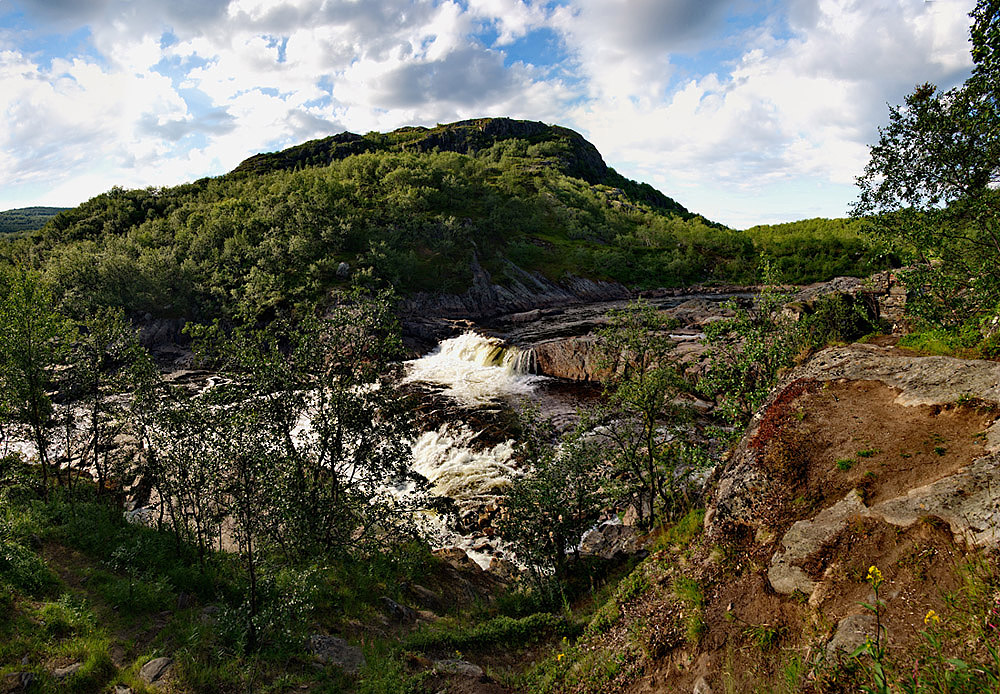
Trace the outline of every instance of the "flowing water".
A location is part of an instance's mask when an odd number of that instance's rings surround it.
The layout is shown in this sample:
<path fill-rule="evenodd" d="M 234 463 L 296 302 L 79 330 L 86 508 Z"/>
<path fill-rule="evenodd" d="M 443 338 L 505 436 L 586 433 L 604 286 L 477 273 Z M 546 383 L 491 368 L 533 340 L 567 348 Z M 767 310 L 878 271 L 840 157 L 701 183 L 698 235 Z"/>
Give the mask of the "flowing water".
<path fill-rule="evenodd" d="M 540 385 L 551 380 L 534 374 L 536 368 L 534 353 L 473 332 L 443 341 L 431 353 L 407 363 L 407 375 L 404 382 L 425 384 L 435 387 L 463 408 L 500 407 L 509 406 L 519 399 L 531 397 Z M 454 500 L 459 509 L 472 509 L 485 504 L 499 493 L 517 473 L 513 457 L 515 442 L 510 439 L 491 445 L 475 444 L 477 433 L 459 418 L 420 434 L 413 444 L 413 469 L 429 481 L 434 493 Z M 492 553 L 475 549 L 488 541 L 482 533 L 464 534 L 447 527 L 442 518 L 429 517 L 425 526 L 434 536 L 434 545 L 460 547 L 485 568 L 489 565 Z"/>
<path fill-rule="evenodd" d="M 461 336 L 442 341 L 437 348 L 425 356 L 407 363 L 408 374 L 404 382 L 420 382 L 444 386 L 443 393 L 465 406 L 476 406 L 530 395 L 538 384 L 546 378 L 532 374 L 536 370 L 533 350 L 525 350 L 509 345 L 498 339 L 467 331 Z"/>

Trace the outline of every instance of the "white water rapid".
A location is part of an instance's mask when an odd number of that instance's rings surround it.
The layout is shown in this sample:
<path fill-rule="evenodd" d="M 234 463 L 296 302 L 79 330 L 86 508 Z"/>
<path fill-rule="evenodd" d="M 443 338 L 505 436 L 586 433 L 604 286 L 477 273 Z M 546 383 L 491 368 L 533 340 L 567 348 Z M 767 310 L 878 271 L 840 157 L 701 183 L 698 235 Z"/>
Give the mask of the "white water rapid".
<path fill-rule="evenodd" d="M 515 442 L 509 440 L 487 449 L 475 450 L 470 446 L 474 433 L 463 425 L 452 426 L 447 424 L 434 431 L 428 431 L 421 434 L 412 446 L 413 458 L 413 469 L 429 481 L 435 494 L 447 496 L 460 502 L 479 496 L 494 494 L 509 482 L 515 473 L 512 463 Z"/>
<path fill-rule="evenodd" d="M 533 392 L 533 385 L 545 377 L 531 374 L 536 368 L 534 352 L 507 345 L 497 338 L 486 337 L 473 332 L 467 332 L 460 336 L 442 341 L 435 350 L 421 358 L 408 362 L 407 382 L 424 382 L 446 386 L 443 392 L 463 405 L 470 406 L 485 404 L 505 396 L 525 396 Z"/>

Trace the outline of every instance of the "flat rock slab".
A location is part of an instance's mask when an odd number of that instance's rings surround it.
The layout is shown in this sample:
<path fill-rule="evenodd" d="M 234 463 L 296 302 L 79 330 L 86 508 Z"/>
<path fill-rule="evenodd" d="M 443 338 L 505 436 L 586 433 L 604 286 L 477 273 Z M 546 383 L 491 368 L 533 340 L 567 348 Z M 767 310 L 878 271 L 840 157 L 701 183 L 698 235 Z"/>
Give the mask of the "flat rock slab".
<path fill-rule="evenodd" d="M 142 666 L 139 672 L 139 677 L 145 684 L 151 684 L 162 678 L 173 664 L 172 658 L 166 657 L 159 657 L 151 660 Z"/>
<path fill-rule="evenodd" d="M 866 515 L 868 511 L 861 502 L 856 493 L 852 493 L 833 506 L 824 510 L 811 519 L 796 522 L 785 534 L 781 542 L 782 548 L 773 555 L 771 565 L 768 571 L 768 580 L 777 593 L 790 594 L 798 590 L 810 596 L 817 584 L 797 565 L 821 546 L 828 539 L 840 532 L 851 518 L 860 515 Z"/>
<path fill-rule="evenodd" d="M 895 404 L 907 406 L 926 405 L 938 405 L 956 402 L 962 395 L 1000 404 L 1000 363 L 982 360 L 970 360 L 939 356 L 928 357 L 901 355 L 885 348 L 872 345 L 855 344 L 850 346 L 827 348 L 818 353 L 801 367 L 794 370 L 794 378 L 812 378 L 819 380 L 847 379 L 852 380 L 877 380 L 900 390 Z"/>
<path fill-rule="evenodd" d="M 478 666 L 463 660 L 449 659 L 434 661 L 434 668 L 439 674 L 456 675 L 478 679 L 482 679 L 485 675 L 483 669 Z"/>
<path fill-rule="evenodd" d="M 335 665 L 343 669 L 348 674 L 356 675 L 365 664 L 365 658 L 361 649 L 351 645 L 346 640 L 336 637 L 318 634 L 313 634 L 309 640 L 309 647 L 317 661 L 324 664 Z"/>

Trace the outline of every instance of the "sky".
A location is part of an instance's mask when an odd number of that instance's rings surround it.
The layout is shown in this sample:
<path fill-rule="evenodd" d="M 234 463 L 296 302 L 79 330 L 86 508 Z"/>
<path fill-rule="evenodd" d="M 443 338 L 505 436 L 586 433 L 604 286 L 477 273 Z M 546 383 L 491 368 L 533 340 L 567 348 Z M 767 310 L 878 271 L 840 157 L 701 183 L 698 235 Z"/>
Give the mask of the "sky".
<path fill-rule="evenodd" d="M 914 86 L 928 81 L 945 88 L 961 83 L 971 71 L 968 34 L 971 0 L 0 0 L 0 210 L 35 205 L 73 206 L 116 185 L 128 188 L 171 185 L 228 172 L 246 157 L 348 130 L 360 133 L 490 116 L 509 116 L 571 127 L 596 145 L 609 165 L 628 177 L 647 182 L 695 212 L 737 228 L 814 217 L 844 217 L 856 195 L 855 183 L 892 105 L 899 104 Z"/>

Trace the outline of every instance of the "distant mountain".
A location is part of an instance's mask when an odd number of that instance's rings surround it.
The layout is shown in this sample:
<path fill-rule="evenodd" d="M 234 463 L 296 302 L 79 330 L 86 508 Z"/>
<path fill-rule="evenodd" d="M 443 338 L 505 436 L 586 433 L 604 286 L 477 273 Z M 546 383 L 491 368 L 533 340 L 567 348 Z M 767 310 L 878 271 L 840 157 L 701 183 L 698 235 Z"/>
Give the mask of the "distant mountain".
<path fill-rule="evenodd" d="M 0 211 L 0 234 L 24 231 L 30 231 L 42 228 L 54 215 L 71 208 L 34 206 L 30 207 Z"/>

